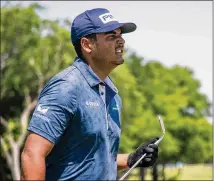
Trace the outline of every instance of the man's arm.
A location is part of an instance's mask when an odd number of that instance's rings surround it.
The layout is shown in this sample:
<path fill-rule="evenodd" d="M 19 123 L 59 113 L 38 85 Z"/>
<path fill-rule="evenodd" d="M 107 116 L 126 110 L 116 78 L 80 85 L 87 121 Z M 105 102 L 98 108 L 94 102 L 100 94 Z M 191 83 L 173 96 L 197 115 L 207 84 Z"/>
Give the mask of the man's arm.
<path fill-rule="evenodd" d="M 127 169 L 128 167 L 127 163 L 129 154 L 117 154 L 117 164 L 118 170 Z"/>
<path fill-rule="evenodd" d="M 54 145 L 53 143 L 42 137 L 34 133 L 30 133 L 28 137 L 27 138 L 24 149 L 21 155 L 21 180 L 45 180 L 45 174 L 46 170 L 45 159 L 46 157 L 52 149 Z"/>

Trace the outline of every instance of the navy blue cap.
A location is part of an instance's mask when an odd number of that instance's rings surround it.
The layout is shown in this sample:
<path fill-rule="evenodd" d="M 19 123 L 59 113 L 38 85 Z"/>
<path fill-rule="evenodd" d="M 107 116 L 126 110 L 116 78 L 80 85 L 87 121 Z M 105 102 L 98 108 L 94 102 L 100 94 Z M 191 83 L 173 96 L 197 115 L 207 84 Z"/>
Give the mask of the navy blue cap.
<path fill-rule="evenodd" d="M 137 27 L 136 24 L 130 22 L 126 23 L 119 23 L 114 17 L 107 9 L 101 8 L 94 8 L 96 9 L 88 10 L 86 11 L 77 16 L 73 21 L 71 28 L 71 40 L 73 44 L 78 40 L 87 35 L 94 33 L 102 33 L 112 31 L 119 28 L 121 29 L 121 33 L 127 33 L 135 31 Z"/>

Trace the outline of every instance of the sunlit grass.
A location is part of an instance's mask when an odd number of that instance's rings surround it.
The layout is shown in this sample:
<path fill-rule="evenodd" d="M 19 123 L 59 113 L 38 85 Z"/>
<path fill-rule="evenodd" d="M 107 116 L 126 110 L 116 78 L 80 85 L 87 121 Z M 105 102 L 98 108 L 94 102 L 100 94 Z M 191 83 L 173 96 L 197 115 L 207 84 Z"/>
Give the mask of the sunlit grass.
<path fill-rule="evenodd" d="M 179 179 L 180 180 L 212 180 L 212 166 L 210 165 L 211 166 L 201 164 L 199 165 L 184 166 L 184 167 L 181 171 L 181 175 Z"/>
<path fill-rule="evenodd" d="M 165 174 L 166 180 L 195 180 L 193 181 L 202 180 L 212 180 L 212 165 L 198 164 L 194 164 L 192 165 L 184 165 L 179 171 L 179 168 L 174 167 L 166 168 L 165 170 Z M 128 178 L 128 180 L 140 180 L 139 173 L 139 169 L 134 169 L 133 171 Z M 146 172 L 145 180 L 152 180 L 151 169 L 147 169 Z M 162 180 L 162 176 L 160 175 L 159 176 L 159 180 Z M 159 168 L 159 175 L 160 173 L 161 175 L 161 170 Z"/>

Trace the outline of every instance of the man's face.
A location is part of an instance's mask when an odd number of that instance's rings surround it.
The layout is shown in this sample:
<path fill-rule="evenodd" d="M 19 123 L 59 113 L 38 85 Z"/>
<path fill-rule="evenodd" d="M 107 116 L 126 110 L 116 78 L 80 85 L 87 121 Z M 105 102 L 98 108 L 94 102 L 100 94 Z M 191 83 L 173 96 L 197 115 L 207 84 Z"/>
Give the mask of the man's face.
<path fill-rule="evenodd" d="M 124 60 L 122 57 L 124 49 L 124 46 L 125 42 L 121 35 L 121 30 L 119 29 L 117 29 L 110 32 L 104 33 L 100 33 L 96 35 L 97 40 L 94 42 L 94 46 L 91 53 L 92 60 L 96 61 L 96 63 L 106 66 L 116 67 L 118 65 L 123 64 Z"/>

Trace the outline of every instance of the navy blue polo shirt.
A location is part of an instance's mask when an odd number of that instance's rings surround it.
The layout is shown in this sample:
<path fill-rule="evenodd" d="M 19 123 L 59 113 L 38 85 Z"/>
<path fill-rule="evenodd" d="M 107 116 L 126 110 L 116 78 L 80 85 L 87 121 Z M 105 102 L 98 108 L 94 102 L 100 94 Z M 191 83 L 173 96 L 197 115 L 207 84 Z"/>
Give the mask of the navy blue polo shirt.
<path fill-rule="evenodd" d="M 55 144 L 52 150 L 46 158 L 46 180 L 116 180 L 117 166 L 116 160 L 119 146 L 120 131 L 121 133 L 120 124 L 121 101 L 116 88 L 108 76 L 103 83 L 99 78 L 83 60 L 76 58 L 72 65 L 55 76 L 48 82 L 42 91 L 38 99 L 38 103 L 36 107 L 28 127 L 28 130 L 36 133 L 47 139 Z M 100 84 L 105 90 L 105 101 L 102 95 L 102 90 L 98 88 Z"/>

